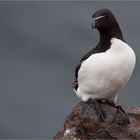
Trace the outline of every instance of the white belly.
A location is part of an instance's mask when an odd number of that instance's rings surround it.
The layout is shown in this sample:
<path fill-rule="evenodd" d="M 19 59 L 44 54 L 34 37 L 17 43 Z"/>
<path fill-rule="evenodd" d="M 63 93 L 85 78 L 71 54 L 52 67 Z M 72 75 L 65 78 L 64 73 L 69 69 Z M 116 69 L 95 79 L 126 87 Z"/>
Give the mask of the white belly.
<path fill-rule="evenodd" d="M 135 55 L 132 49 L 125 43 L 118 39 L 114 38 L 111 41 L 111 45 L 110 49 L 105 52 L 101 53 L 97 53 L 92 55 L 86 60 L 83 62 L 79 70 L 78 75 L 78 82 L 79 86 L 76 92 L 76 93 L 83 101 L 87 101 L 89 99 L 106 99 L 114 101 L 117 96 L 118 91 L 126 84 L 130 77 L 133 71 L 135 64 Z"/>

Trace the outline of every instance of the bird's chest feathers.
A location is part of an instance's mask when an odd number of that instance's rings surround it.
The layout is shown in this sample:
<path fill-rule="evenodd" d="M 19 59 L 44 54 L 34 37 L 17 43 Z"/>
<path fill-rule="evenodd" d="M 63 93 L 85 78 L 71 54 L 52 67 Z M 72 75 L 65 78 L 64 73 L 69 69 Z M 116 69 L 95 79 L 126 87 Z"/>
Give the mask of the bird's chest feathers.
<path fill-rule="evenodd" d="M 111 41 L 111 47 L 105 52 L 104 52 L 93 54 L 81 64 L 81 68 L 79 69 L 78 76 L 78 80 L 79 82 L 85 80 L 94 80 L 92 79 L 101 80 L 105 80 L 110 79 L 112 80 L 118 78 L 122 77 L 123 80 L 127 80 L 128 78 L 131 74 L 134 68 L 135 64 L 135 55 L 133 51 L 127 44 L 120 40 L 115 38 L 114 37 Z M 112 79 L 111 78 L 112 76 Z"/>

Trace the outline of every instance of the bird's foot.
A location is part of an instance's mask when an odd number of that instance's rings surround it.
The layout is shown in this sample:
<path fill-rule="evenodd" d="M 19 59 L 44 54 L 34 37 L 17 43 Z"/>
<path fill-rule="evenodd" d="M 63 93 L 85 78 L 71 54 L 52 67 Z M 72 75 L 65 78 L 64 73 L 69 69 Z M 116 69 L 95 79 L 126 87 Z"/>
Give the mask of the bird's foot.
<path fill-rule="evenodd" d="M 99 122 L 104 122 L 105 120 L 105 115 L 100 105 L 100 103 L 101 101 L 96 99 L 95 102 L 95 108 L 96 112 Z"/>
<path fill-rule="evenodd" d="M 122 117 L 124 118 L 125 122 L 129 123 L 130 125 L 130 120 L 128 115 L 124 110 L 122 106 L 117 106 L 115 107 L 119 110 L 117 111 L 120 112 L 124 115 Z"/>
<path fill-rule="evenodd" d="M 119 113 L 121 112 L 123 116 L 122 116 L 128 124 L 129 122 L 130 124 L 130 120 L 129 117 L 125 111 L 122 106 L 118 106 L 113 102 L 106 100 L 102 100 L 102 102 L 104 102 L 108 104 L 113 107 L 117 108 Z"/>

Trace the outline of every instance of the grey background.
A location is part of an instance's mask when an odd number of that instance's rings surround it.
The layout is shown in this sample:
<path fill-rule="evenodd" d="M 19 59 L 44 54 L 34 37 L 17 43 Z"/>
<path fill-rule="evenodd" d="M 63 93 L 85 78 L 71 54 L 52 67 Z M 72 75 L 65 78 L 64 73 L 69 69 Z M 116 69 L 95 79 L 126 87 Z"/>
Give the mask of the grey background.
<path fill-rule="evenodd" d="M 98 32 L 91 29 L 91 16 L 97 9 L 108 8 L 113 11 L 119 22 L 123 32 L 125 39 L 134 50 L 137 56 L 137 64 L 133 76 L 125 88 L 121 92 L 118 102 L 119 104 L 129 106 L 140 106 L 140 100 L 139 88 L 140 78 L 139 74 L 140 68 L 140 64 L 139 60 L 140 56 L 140 27 L 139 29 L 140 21 L 140 2 L 0 2 L 0 138 L 44 138 L 49 139 L 63 126 L 63 122 L 74 106 L 79 100 L 70 86 L 70 82 L 74 79 L 74 70 L 81 57 L 89 50 L 95 46 L 98 40 Z"/>

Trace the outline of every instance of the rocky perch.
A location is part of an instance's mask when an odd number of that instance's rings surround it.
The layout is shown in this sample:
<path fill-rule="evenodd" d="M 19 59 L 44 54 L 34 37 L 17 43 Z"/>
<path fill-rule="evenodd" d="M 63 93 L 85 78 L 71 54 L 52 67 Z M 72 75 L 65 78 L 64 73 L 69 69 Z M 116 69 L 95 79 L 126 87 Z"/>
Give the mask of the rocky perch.
<path fill-rule="evenodd" d="M 140 108 L 133 107 L 129 108 L 124 107 L 124 109 L 128 114 L 131 123 L 126 122 L 121 113 L 115 108 L 106 103 L 101 103 L 101 106 L 105 114 L 106 118 L 107 119 L 103 122 L 99 122 L 96 113 L 95 108 L 95 104 L 94 100 L 91 100 L 87 102 L 82 102 L 82 101 L 76 105 L 71 113 L 69 114 L 64 123 L 64 127 L 59 131 L 57 133 L 54 137 L 54 140 L 63 139 L 81 140 L 90 139 L 136 139 L 140 139 Z"/>

